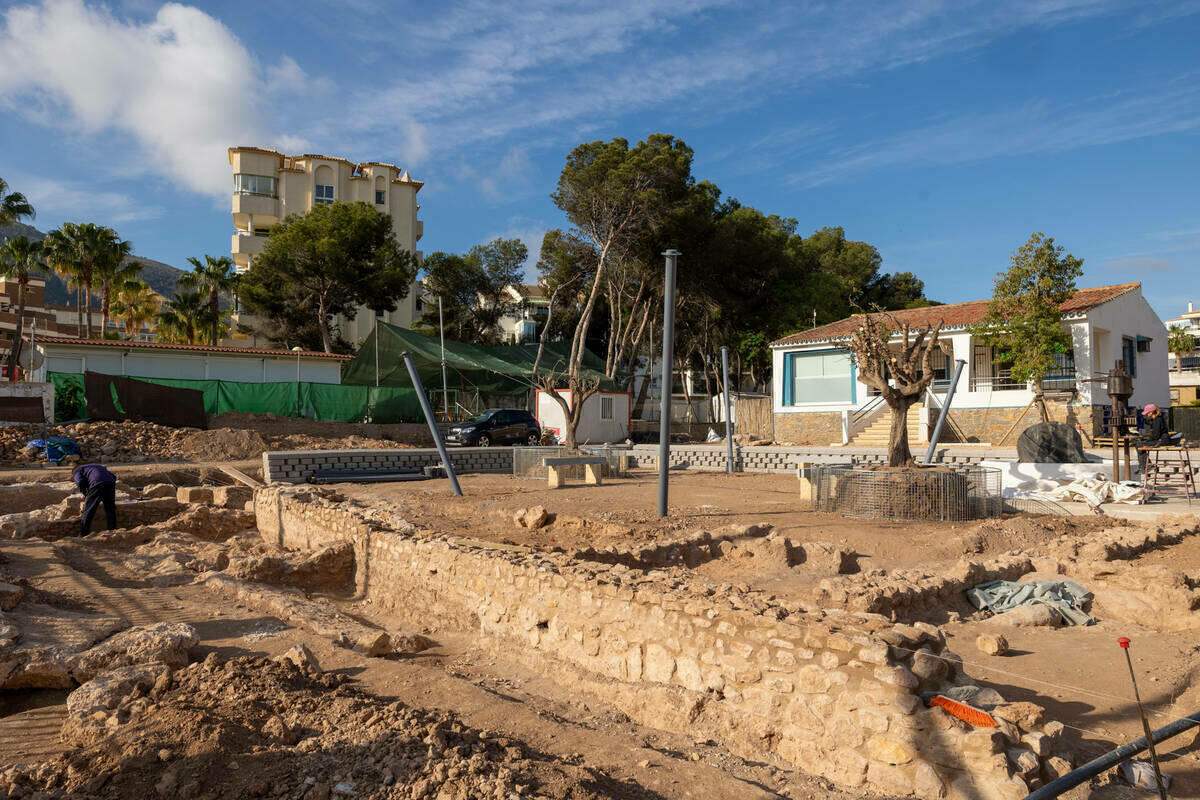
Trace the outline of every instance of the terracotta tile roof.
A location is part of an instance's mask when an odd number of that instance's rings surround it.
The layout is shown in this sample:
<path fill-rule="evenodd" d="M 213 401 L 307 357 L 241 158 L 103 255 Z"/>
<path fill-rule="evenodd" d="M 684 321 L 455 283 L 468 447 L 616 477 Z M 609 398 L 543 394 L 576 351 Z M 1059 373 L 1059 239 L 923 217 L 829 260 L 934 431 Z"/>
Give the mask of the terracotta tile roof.
<path fill-rule="evenodd" d="M 933 325 L 941 320 L 943 329 L 961 328 L 980 322 L 986 315 L 988 300 L 979 300 L 915 309 L 908 309 L 889 312 L 901 323 L 907 323 L 913 328 L 926 325 Z M 1080 289 L 1062 306 L 1064 316 L 1081 314 L 1128 292 L 1140 289 L 1140 282 Z M 793 344 L 846 339 L 859 326 L 862 315 L 854 315 L 838 321 L 787 336 L 771 343 L 772 347 Z"/>
<path fill-rule="evenodd" d="M 113 347 L 129 349 L 169 350 L 284 357 L 294 358 L 298 355 L 305 358 L 326 358 L 348 360 L 354 357 L 347 355 L 335 354 L 313 351 L 303 351 L 297 352 L 289 350 L 246 348 L 220 346 L 115 340 L 76 339 L 72 337 L 36 336 L 36 344 L 57 344 L 86 346 Z M 26 335 L 25 342 L 30 339 Z"/>

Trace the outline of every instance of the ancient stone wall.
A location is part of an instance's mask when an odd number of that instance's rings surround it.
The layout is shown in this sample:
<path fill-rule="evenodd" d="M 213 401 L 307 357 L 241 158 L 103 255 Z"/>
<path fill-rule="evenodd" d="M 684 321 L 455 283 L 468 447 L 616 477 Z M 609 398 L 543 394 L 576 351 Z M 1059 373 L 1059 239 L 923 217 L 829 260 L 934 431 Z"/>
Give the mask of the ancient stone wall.
<path fill-rule="evenodd" d="M 919 692 L 940 690 L 961 664 L 932 625 L 894 625 L 880 615 L 849 612 L 801 613 L 724 586 L 704 586 L 617 564 L 576 563 L 566 553 L 547 553 L 454 537 L 422 535 L 383 512 L 357 507 L 329 493 L 270 488 L 256 491 L 255 506 L 263 537 L 289 548 L 322 547 L 342 541 L 354 542 L 358 592 L 376 606 L 439 629 L 479 628 L 484 643 L 547 674 L 565 688 L 594 695 L 644 724 L 714 739 L 745 758 L 784 762 L 848 788 L 867 786 L 880 792 L 925 798 L 1020 798 L 1053 771 L 1053 729 L 1041 730 L 1040 722 L 976 730 L 921 701 Z"/>

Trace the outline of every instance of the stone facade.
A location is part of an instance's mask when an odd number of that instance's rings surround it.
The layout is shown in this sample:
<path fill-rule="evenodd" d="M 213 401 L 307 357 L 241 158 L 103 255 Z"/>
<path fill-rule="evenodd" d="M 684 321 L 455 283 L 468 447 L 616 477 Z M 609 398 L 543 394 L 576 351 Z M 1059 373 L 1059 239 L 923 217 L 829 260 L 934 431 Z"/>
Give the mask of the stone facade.
<path fill-rule="evenodd" d="M 349 503 L 330 492 L 269 488 L 256 491 L 254 504 L 262 537 L 287 548 L 310 549 L 347 541 L 354 544 L 358 595 L 376 606 L 436 628 L 459 630 L 475 626 L 487 645 L 550 676 L 564 688 L 590 694 L 617 707 L 642 724 L 714 739 L 742 757 L 795 766 L 846 788 L 864 787 L 895 795 L 959 799 L 1023 798 L 1045 776 L 1054 743 L 1033 750 L 1022 737 L 1056 735 L 1040 726 L 975 729 L 922 702 L 919 692 L 940 690 L 962 665 L 936 627 L 927 624 L 895 625 L 880 615 L 839 611 L 809 613 L 724 587 L 695 587 L 620 564 L 578 563 L 565 553 L 537 552 L 444 535 L 423 535 L 389 515 Z"/>
<path fill-rule="evenodd" d="M 792 444 L 827 446 L 842 441 L 842 415 L 838 412 L 814 412 L 810 413 L 774 413 L 774 441 Z"/>
<path fill-rule="evenodd" d="M 1000 446 L 1001 440 L 1021 415 L 1025 407 L 959 408 L 951 406 L 949 415 L 968 442 L 981 442 Z M 1083 431 L 1089 436 L 1095 435 L 1101 421 L 1093 416 L 1102 414 L 1102 408 L 1082 405 L 1076 402 L 1069 403 L 1047 401 L 1047 409 L 1050 420 L 1056 422 L 1065 422 L 1073 426 L 1082 425 Z M 1002 446 L 1015 447 L 1018 438 L 1025 429 L 1041 421 L 1036 407 L 1031 407 L 1004 441 Z"/>

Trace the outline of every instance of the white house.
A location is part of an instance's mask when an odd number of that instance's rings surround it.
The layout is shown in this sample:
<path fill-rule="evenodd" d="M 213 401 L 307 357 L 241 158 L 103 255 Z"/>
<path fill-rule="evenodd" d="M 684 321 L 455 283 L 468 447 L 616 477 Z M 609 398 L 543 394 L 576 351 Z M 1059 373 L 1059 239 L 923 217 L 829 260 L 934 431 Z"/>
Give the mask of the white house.
<path fill-rule="evenodd" d="M 1111 404 L 1103 382 L 1093 382 L 1122 360 L 1134 379 L 1133 406 L 1169 404 L 1165 327 L 1142 295 L 1140 282 L 1120 285 L 1080 289 L 1063 306 L 1063 326 L 1071 333 L 1073 346 L 1059 357 L 1059 368 L 1045 379 L 1052 419 L 1078 425 L 1086 436 L 1103 433 Z M 781 442 L 819 444 L 885 444 L 890 412 L 874 391 L 858 380 L 846 343 L 862 317 L 851 317 L 772 342 L 774 376 L 773 399 L 775 438 Z M 1021 417 L 1005 442 L 1011 447 L 1022 429 L 1038 421 L 1036 411 L 1025 412 L 1033 397 L 1030 387 L 1012 380 L 1008 366 L 998 361 L 994 349 L 976 340 L 967 329 L 985 317 L 987 300 L 889 312 L 912 328 L 942 323 L 941 352 L 934 355 L 935 383 L 910 418 L 910 440 L 927 441 L 928 425 L 944 401 L 956 359 L 966 362 L 956 389 L 945 439 L 997 444 Z"/>
<path fill-rule="evenodd" d="M 549 309 L 549 300 L 541 286 L 524 284 L 505 286 L 502 301 L 511 305 L 512 311 L 499 319 L 502 341 L 517 344 L 535 340 L 538 326 L 546 321 Z"/>
<path fill-rule="evenodd" d="M 33 381 L 46 381 L 47 372 L 82 373 L 88 371 L 112 375 L 149 378 L 219 380 L 255 383 L 297 381 L 336 384 L 341 383 L 341 366 L 350 356 L 313 352 L 113 340 L 85 340 L 63 337 L 35 337 L 35 346 L 43 362 L 31 375 Z"/>

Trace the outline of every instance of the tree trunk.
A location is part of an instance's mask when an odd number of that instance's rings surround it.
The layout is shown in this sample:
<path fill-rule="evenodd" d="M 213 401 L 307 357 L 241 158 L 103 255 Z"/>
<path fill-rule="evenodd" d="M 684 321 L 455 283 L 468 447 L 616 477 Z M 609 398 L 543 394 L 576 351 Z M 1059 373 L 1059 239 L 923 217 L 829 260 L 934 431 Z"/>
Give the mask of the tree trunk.
<path fill-rule="evenodd" d="M 89 276 L 84 283 L 84 297 L 86 302 L 85 311 L 85 316 L 86 334 L 85 338 L 90 339 L 93 330 L 92 323 L 92 311 L 90 302 L 92 297 L 92 284 Z"/>
<path fill-rule="evenodd" d="M 218 343 L 219 314 L 219 296 L 216 288 L 214 286 L 210 291 L 210 305 L 211 321 L 212 327 L 210 344 L 215 347 Z"/>
<path fill-rule="evenodd" d="M 84 289 L 81 282 L 77 287 L 77 337 L 81 339 L 89 338 L 84 328 Z"/>
<path fill-rule="evenodd" d="M 1044 392 L 1041 381 L 1037 380 L 1033 381 L 1034 397 L 1040 416 L 1042 422 L 1050 422 L 1050 418 L 1048 412 L 1045 401 Z"/>
<path fill-rule="evenodd" d="M 687 408 L 687 418 L 690 423 L 695 421 L 690 394 L 688 375 L 686 372 L 686 365 L 682 357 L 677 357 L 677 366 L 680 376 L 681 384 Z M 663 390 L 670 393 L 673 387 L 670 385 Z M 668 401 L 668 410 L 672 406 Z"/>
<path fill-rule="evenodd" d="M 15 325 L 14 340 L 9 359 L 9 382 L 16 382 L 16 372 L 23 343 L 23 319 L 26 301 L 25 296 L 27 277 L 18 277 L 18 309 Z"/>
<path fill-rule="evenodd" d="M 106 278 L 102 283 L 101 292 L 101 305 L 102 327 L 100 338 L 103 339 L 106 335 L 110 315 L 111 293 L 111 282 Z"/>
<path fill-rule="evenodd" d="M 332 353 L 332 347 L 331 332 L 329 328 L 329 324 L 325 310 L 325 301 L 323 297 L 319 300 L 318 311 L 318 321 L 321 334 L 323 351 L 326 353 Z"/>
<path fill-rule="evenodd" d="M 907 428 L 908 410 L 917 401 L 916 397 L 900 396 L 896 405 L 889 404 L 892 415 L 888 448 L 888 466 L 893 467 L 909 466 L 913 460 L 909 445 Z"/>

